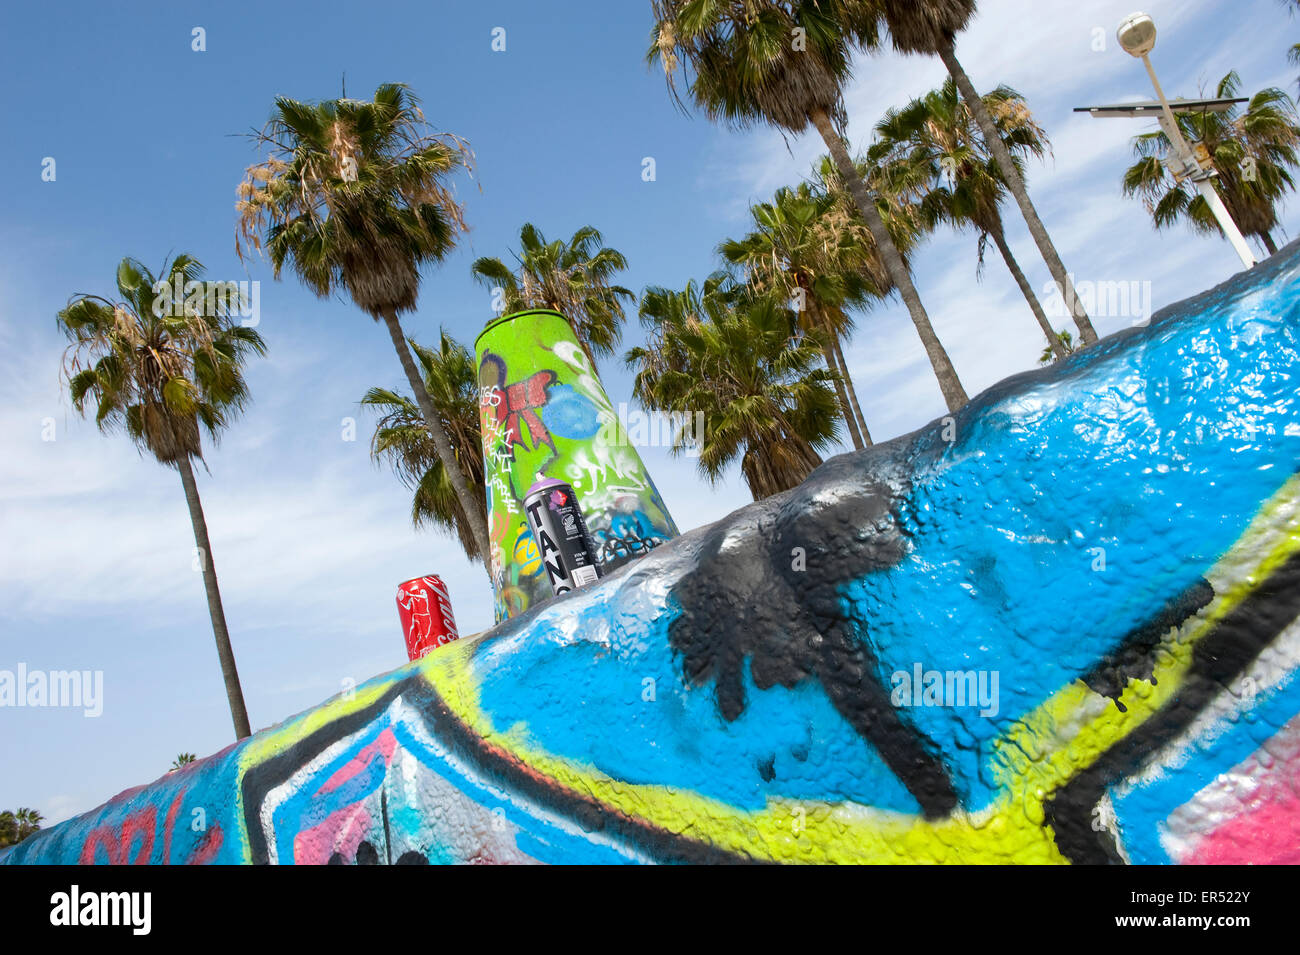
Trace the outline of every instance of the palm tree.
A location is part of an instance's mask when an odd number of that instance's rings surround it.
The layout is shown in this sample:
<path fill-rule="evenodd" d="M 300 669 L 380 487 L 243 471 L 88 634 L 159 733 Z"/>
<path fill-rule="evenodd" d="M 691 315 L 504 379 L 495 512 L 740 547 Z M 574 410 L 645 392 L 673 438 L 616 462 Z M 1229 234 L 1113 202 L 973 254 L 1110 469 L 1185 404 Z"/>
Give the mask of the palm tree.
<path fill-rule="evenodd" d="M 213 296 L 199 308 L 185 285 L 199 282 L 203 266 L 190 255 L 178 255 L 155 276 L 139 261 L 125 257 L 116 269 L 117 299 L 77 294 L 58 315 L 58 322 L 71 341 L 65 357 L 64 372 L 73 406 L 84 416 L 88 400 L 94 400 L 94 420 L 102 432 L 123 428 L 141 452 L 152 454 L 159 463 L 178 469 L 188 505 L 222 672 L 237 738 L 244 738 L 251 733 L 219 590 L 207 528 L 191 461 L 202 460 L 201 429 L 214 441 L 249 399 L 241 367 L 249 353 L 264 354 L 265 346 L 256 331 L 230 320 L 232 300 Z"/>
<path fill-rule="evenodd" d="M 361 405 L 382 411 L 372 439 L 371 451 L 375 461 L 386 460 L 398 478 L 413 491 L 412 522 L 417 527 L 431 525 L 455 532 L 468 559 L 484 561 L 472 530 L 476 522 L 487 523 L 486 496 L 475 495 L 476 509 L 471 519 L 467 519 L 428 433 L 418 405 L 405 394 L 382 388 L 371 388 L 361 401 Z M 438 414 L 438 419 L 452 446 L 457 465 L 467 485 L 484 486 L 485 472 L 479 425 L 477 370 L 474 355 L 443 330 L 437 351 L 412 341 L 408 342 L 422 369 L 424 385 Z"/>
<path fill-rule="evenodd" d="M 453 135 L 432 135 L 415 95 L 402 83 L 379 86 L 370 102 L 343 98 L 311 104 L 278 96 L 272 118 L 256 138 L 270 153 L 266 160 L 249 168 L 238 190 L 240 221 L 237 249 L 267 249 L 277 280 L 286 264 L 320 298 L 342 290 L 375 321 L 384 321 L 437 452 L 465 513 L 475 513 L 475 497 L 455 463 L 454 453 L 408 347 L 398 315 L 416 309 L 422 265 L 443 260 L 455 247 L 458 234 L 466 230 L 462 210 L 445 180 L 470 162 L 467 147 Z M 471 529 L 480 553 L 488 553 L 487 524 L 475 522 Z"/>
<path fill-rule="evenodd" d="M 43 816 L 39 811 L 28 808 L 20 808 L 15 811 L 7 811 L 0 812 L 0 848 L 16 845 L 40 829 Z"/>
<path fill-rule="evenodd" d="M 624 361 L 637 370 L 634 391 L 648 408 L 691 415 L 703 413 L 704 427 L 699 439 L 699 470 L 714 483 L 737 457 L 743 477 L 756 500 L 796 487 L 821 463 L 820 453 L 836 440 L 838 408 L 831 380 L 835 374 L 819 365 L 824 350 L 818 335 L 797 333 L 794 313 L 775 295 L 754 295 L 750 289 L 733 285 L 728 275 L 714 274 L 700 290 L 691 285 L 681 294 L 654 288 L 647 314 L 654 328 L 649 345 L 628 351 Z M 685 430 L 676 435 L 674 454 L 685 450 Z M 667 362 L 655 349 L 660 342 L 668 347 Z"/>
<path fill-rule="evenodd" d="M 1223 111 L 1180 111 L 1174 115 L 1187 141 L 1205 149 L 1217 174 L 1215 183 L 1222 200 L 1243 234 L 1256 236 L 1271 256 L 1277 249 L 1271 232 L 1279 225 L 1277 207 L 1282 198 L 1296 187 L 1291 172 L 1296 166 L 1300 132 L 1295 108 L 1287 94 L 1279 88 L 1266 88 L 1252 96 L 1243 111 L 1236 104 Z M 1170 142 L 1162 130 L 1134 137 L 1134 150 L 1139 159 L 1123 175 L 1124 194 L 1143 198 L 1158 230 L 1184 219 L 1198 234 L 1223 234 L 1205 199 L 1186 181 L 1177 181 L 1162 160 L 1170 153 Z M 1229 98 L 1237 94 L 1241 79 L 1231 71 L 1217 84 L 1216 97 Z"/>
<path fill-rule="evenodd" d="M 1296 43 L 1289 48 L 1287 53 L 1288 61 L 1293 65 L 1300 65 L 1300 43 Z M 1287 7 L 1289 14 L 1294 15 L 1300 6 L 1300 0 L 1280 0 L 1283 6 Z"/>
<path fill-rule="evenodd" d="M 182 752 L 176 756 L 171 766 L 169 771 L 175 771 L 180 769 L 186 765 L 195 762 L 196 758 L 195 754 L 187 752 Z"/>
<path fill-rule="evenodd" d="M 1055 336 L 1059 345 L 1059 349 L 1051 346 L 1045 347 L 1039 358 L 1039 365 L 1048 365 L 1056 361 L 1061 355 L 1061 350 L 1067 355 L 1072 354 L 1075 350 L 1072 336 L 1068 330 L 1059 330 Z"/>
<path fill-rule="evenodd" d="M 976 9 L 976 0 L 855 0 L 854 6 L 866 11 L 877 11 L 888 30 L 895 49 L 904 54 L 934 55 L 941 59 L 964 99 L 1006 184 L 1016 201 L 1042 257 L 1073 316 L 1083 346 L 1096 342 L 1097 335 L 1076 293 L 1071 279 L 1028 194 L 1021 171 L 999 132 L 999 124 L 955 55 L 955 35 L 967 26 Z"/>
<path fill-rule="evenodd" d="M 837 236 L 837 241 L 853 247 L 861 258 L 858 264 L 859 279 L 863 282 L 868 295 L 854 303 L 857 308 L 869 307 L 896 291 L 883 257 L 844 183 L 832 158 L 827 154 L 814 163 L 814 193 L 829 196 L 831 207 L 823 214 L 822 223 L 829 234 Z M 879 214 L 907 270 L 911 274 L 911 254 L 926 233 L 918 205 L 910 197 L 895 190 L 877 163 L 864 158 L 855 164 L 858 173 L 868 183 Z M 832 343 L 848 395 L 861 432 L 869 445 L 871 439 L 852 379 L 847 372 L 847 365 L 838 336 Z"/>
<path fill-rule="evenodd" d="M 651 0 L 655 20 L 647 60 L 661 62 L 673 96 L 681 103 L 674 81 L 680 70 L 693 101 L 711 117 L 740 130 L 761 121 L 795 134 L 812 124 L 822 137 L 877 246 L 890 277 L 917 328 L 950 411 L 967 403 L 967 395 L 931 324 L 902 257 L 862 176 L 854 165 L 842 135 L 846 122 L 841 89 L 851 74 L 850 57 L 853 48 L 870 49 L 878 44 L 878 14 L 873 6 L 857 0 L 721 0 L 707 4 L 692 0 Z"/>
<path fill-rule="evenodd" d="M 630 290 L 614 283 L 615 276 L 628 267 L 625 257 L 616 250 L 605 246 L 602 234 L 590 225 L 578 229 L 568 241 L 556 240 L 548 242 L 537 226 L 525 222 L 520 231 L 520 252 L 513 253 L 518 269 L 509 268 L 500 258 L 481 257 L 472 264 L 471 271 L 477 281 L 490 288 L 501 288 L 503 295 L 503 312 L 508 313 L 530 308 L 552 308 L 566 317 L 593 367 L 597 358 L 612 355 L 619 341 L 624 314 L 622 301 L 636 298 Z"/>
<path fill-rule="evenodd" d="M 868 281 L 869 249 L 850 229 L 844 229 L 833 218 L 837 198 L 825 189 L 815 191 L 812 185 L 803 182 L 795 188 L 781 187 L 772 201 L 750 206 L 754 229 L 741 239 L 725 239 L 717 249 L 726 261 L 745 268 L 748 281 L 757 292 L 778 294 L 788 300 L 797 297 L 803 301 L 795 313 L 807 329 L 821 332 L 826 366 L 833 372 L 835 387 L 854 447 L 859 450 L 872 443 L 864 422 L 860 426 L 845 385 L 852 384 L 847 368 L 841 364 L 840 340 L 852 327 L 845 308 L 862 304 L 871 296 L 879 296 L 881 292 Z"/>
<path fill-rule="evenodd" d="M 960 97 L 951 77 L 942 86 L 898 109 L 890 109 L 876 127 L 879 149 L 888 175 L 900 184 L 898 188 L 915 192 L 927 228 L 932 229 L 943 222 L 974 226 L 979 236 L 977 275 L 982 268 L 987 240 L 992 239 L 1028 304 L 1053 353 L 1062 358 L 1067 354 L 1007 241 L 1000 208 L 1007 191 L 1001 171 L 982 138 L 968 105 Z M 998 134 L 1018 168 L 1027 156 L 1042 157 L 1051 146 L 1018 92 L 1001 85 L 983 97 L 984 105 L 996 119 Z"/>
<path fill-rule="evenodd" d="M 703 318 L 705 300 L 715 309 L 714 297 L 730 294 L 735 285 L 733 276 L 724 270 L 709 275 L 702 288 L 693 279 L 680 291 L 660 286 L 649 286 L 643 291 L 638 311 L 639 320 L 646 331 L 646 344 L 629 350 L 624 357 L 625 364 L 634 370 L 633 395 L 648 407 L 652 407 L 652 392 L 665 374 L 682 367 L 687 354 L 678 334 L 682 329 L 696 329 Z"/>

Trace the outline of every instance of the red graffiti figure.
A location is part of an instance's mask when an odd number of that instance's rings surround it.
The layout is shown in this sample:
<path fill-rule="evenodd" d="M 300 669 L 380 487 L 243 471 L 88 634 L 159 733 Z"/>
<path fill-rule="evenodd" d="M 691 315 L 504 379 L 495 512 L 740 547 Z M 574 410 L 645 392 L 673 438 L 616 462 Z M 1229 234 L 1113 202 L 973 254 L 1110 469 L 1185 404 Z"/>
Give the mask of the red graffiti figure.
<path fill-rule="evenodd" d="M 481 402 L 484 416 L 495 421 L 504 437 L 505 450 L 513 460 L 513 445 L 523 439 L 521 420 L 527 426 L 533 449 L 543 444 L 555 451 L 553 439 L 537 412 L 547 404 L 546 389 L 557 381 L 556 373 L 550 370 L 542 370 L 521 381 L 505 385 L 505 364 L 498 356 L 486 355 L 480 370 L 480 383 L 486 391 L 494 392 L 496 400 Z M 488 368 L 494 369 L 496 381 L 485 380 L 491 373 Z"/>
<path fill-rule="evenodd" d="M 143 808 L 130 813 L 122 823 L 119 831 L 110 823 L 95 828 L 85 840 L 79 862 L 83 865 L 97 864 L 97 849 L 103 848 L 109 865 L 149 864 L 153 849 L 155 835 L 157 814 L 154 806 L 148 805 Z"/>

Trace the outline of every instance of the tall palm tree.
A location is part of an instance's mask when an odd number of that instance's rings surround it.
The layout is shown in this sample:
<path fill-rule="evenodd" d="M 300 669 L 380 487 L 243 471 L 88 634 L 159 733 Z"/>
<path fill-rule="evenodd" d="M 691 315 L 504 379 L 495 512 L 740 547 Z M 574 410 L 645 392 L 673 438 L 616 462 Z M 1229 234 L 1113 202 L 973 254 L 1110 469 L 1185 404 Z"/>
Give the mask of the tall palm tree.
<path fill-rule="evenodd" d="M 653 290 L 666 308 L 659 314 L 650 345 L 628 351 L 624 361 L 636 370 L 635 393 L 647 407 L 669 413 L 704 414 L 697 466 L 714 483 L 729 464 L 739 458 L 742 475 L 756 500 L 798 486 L 822 460 L 820 453 L 836 440 L 838 408 L 832 384 L 833 372 L 820 367 L 822 343 L 815 334 L 797 334 L 794 315 L 776 295 L 753 295 L 750 289 L 732 286 L 727 277 L 714 275 L 701 290 L 691 286 L 678 296 Z M 667 364 L 654 351 L 657 340 L 670 343 Z M 673 452 L 684 451 L 685 431 L 678 433 Z"/>
<path fill-rule="evenodd" d="M 859 275 L 869 294 L 854 304 L 859 309 L 872 306 L 896 291 L 882 255 L 865 223 L 832 158 L 826 154 L 814 164 L 814 192 L 830 197 L 831 205 L 821 218 L 822 225 L 841 242 L 853 246 L 862 257 L 858 265 Z M 855 164 L 858 173 L 868 183 L 879 213 L 906 269 L 911 273 L 911 255 L 925 234 L 925 229 L 918 205 L 907 195 L 896 190 L 886 178 L 878 164 L 866 157 Z M 861 432 L 869 444 L 871 439 L 843 353 L 838 336 L 831 343 Z"/>
<path fill-rule="evenodd" d="M 83 415 L 93 399 L 95 423 L 105 433 L 121 427 L 142 452 L 179 471 L 191 519 L 220 663 L 237 738 L 250 736 L 250 727 L 221 600 L 208 532 L 192 465 L 194 459 L 202 460 L 201 429 L 214 441 L 249 399 L 241 366 L 249 354 L 264 354 L 264 343 L 255 330 L 231 321 L 231 300 L 214 296 L 200 308 L 192 299 L 185 284 L 200 281 L 202 266 L 193 256 L 179 255 L 156 276 L 137 260 L 127 257 L 119 264 L 116 277 L 117 299 L 77 294 L 58 315 L 58 322 L 71 341 L 65 356 L 64 373 L 74 407 Z"/>
<path fill-rule="evenodd" d="M 701 286 L 691 279 L 682 291 L 659 286 L 650 286 L 643 290 L 638 311 L 639 320 L 646 331 L 646 344 L 629 350 L 624 357 L 625 364 L 634 370 L 633 395 L 648 407 L 653 407 L 651 393 L 663 376 L 674 369 L 680 369 L 686 359 L 685 348 L 677 333 L 684 329 L 696 329 L 704 319 L 705 301 L 712 308 L 725 307 L 714 299 L 734 294 L 735 278 L 724 270 L 710 275 Z"/>
<path fill-rule="evenodd" d="M 887 28 L 895 49 L 902 53 L 939 56 L 966 102 L 1007 187 L 1016 201 L 1044 261 L 1071 312 L 1083 346 L 1096 342 L 1097 335 L 1076 293 L 1071 279 L 1028 194 L 1022 173 L 999 133 L 997 121 L 955 55 L 955 36 L 967 26 L 976 9 L 976 0 L 854 0 L 853 5 L 867 15 L 878 14 Z"/>
<path fill-rule="evenodd" d="M 941 87 L 909 102 L 903 109 L 889 109 L 876 127 L 878 145 L 887 172 L 901 189 L 914 192 L 928 229 L 945 222 L 973 226 L 979 235 L 977 274 L 982 268 L 986 243 L 991 237 L 1047 339 L 1049 350 L 1060 359 L 1068 354 L 1007 242 L 1000 208 L 1008 190 L 1000 168 L 988 150 L 967 103 L 960 96 L 951 77 Z M 1042 157 L 1050 148 L 1045 132 L 1035 121 L 1020 95 L 1004 85 L 983 96 L 986 109 L 996 118 L 997 132 L 1018 168 L 1027 156 Z"/>
<path fill-rule="evenodd" d="M 902 257 L 862 176 L 854 165 L 842 134 L 846 121 L 841 88 L 851 75 L 850 52 L 877 46 L 879 15 L 874 6 L 853 0 L 651 0 L 655 20 L 647 59 L 662 63 L 672 94 L 681 102 L 674 80 L 681 73 L 693 101 L 711 118 L 741 129 L 760 122 L 797 134 L 812 124 L 822 137 L 877 246 L 890 276 L 918 331 L 950 411 L 967 403 L 967 395 L 933 328 Z"/>
<path fill-rule="evenodd" d="M 468 559 L 484 561 L 472 530 L 476 522 L 487 523 L 486 495 L 476 495 L 477 510 L 467 519 L 430 437 L 418 405 L 407 395 L 384 388 L 371 388 L 360 403 L 381 412 L 370 446 L 375 461 L 386 460 L 399 479 L 413 491 L 412 522 L 417 527 L 431 525 L 455 532 Z M 426 348 L 412 339 L 409 343 L 422 370 L 425 387 L 438 414 L 438 419 L 452 446 L 456 463 L 466 484 L 479 487 L 484 485 L 485 469 L 479 426 L 478 381 L 475 358 L 466 348 L 442 330 L 438 350 Z"/>
<path fill-rule="evenodd" d="M 1223 111 L 1179 111 L 1175 116 L 1185 139 L 1206 149 L 1217 174 L 1215 186 L 1242 234 L 1256 236 L 1270 255 L 1278 251 L 1271 232 L 1279 225 L 1277 206 L 1286 194 L 1296 188 L 1291 172 L 1296 167 L 1300 136 L 1296 110 L 1288 95 L 1279 88 L 1266 88 L 1252 96 L 1243 111 L 1237 104 Z M 1176 181 L 1162 160 L 1172 151 L 1165 132 L 1155 131 L 1134 137 L 1134 151 L 1139 158 L 1123 175 L 1124 194 L 1143 198 L 1158 230 L 1184 220 L 1198 233 L 1223 235 L 1216 218 L 1199 192 L 1186 181 Z M 1215 94 L 1222 99 L 1236 96 L 1241 82 L 1234 70 L 1221 78 Z"/>
<path fill-rule="evenodd" d="M 466 230 L 462 209 L 447 184 L 448 177 L 470 163 L 467 146 L 450 134 L 433 134 L 413 93 L 402 83 L 380 85 L 370 102 L 343 98 L 310 104 L 278 96 L 272 117 L 256 139 L 269 151 L 268 159 L 249 168 L 239 188 L 237 206 L 240 216 L 237 249 L 267 249 L 277 280 L 286 264 L 320 298 L 344 290 L 361 310 L 385 324 L 437 452 L 465 513 L 475 513 L 475 499 L 483 493 L 467 486 L 409 348 L 398 316 L 417 307 L 421 266 L 443 260 L 454 249 L 459 233 Z M 480 553 L 488 553 L 487 524 L 475 521 L 471 529 Z"/>
<path fill-rule="evenodd" d="M 172 764 L 169 771 L 175 771 L 180 769 L 187 765 L 196 761 L 195 753 L 183 752 L 177 755 Z"/>
<path fill-rule="evenodd" d="M 636 298 L 630 290 L 614 283 L 615 276 L 627 268 L 626 258 L 616 250 L 605 246 L 602 234 L 590 225 L 578 229 L 567 242 L 560 240 L 548 241 L 535 225 L 525 222 L 520 231 L 520 251 L 513 254 L 518 267 L 513 269 L 499 258 L 481 257 L 472 264 L 471 271 L 477 281 L 490 288 L 501 288 L 504 297 L 503 308 L 506 313 L 532 308 L 551 308 L 565 315 L 593 367 L 597 358 L 612 355 L 621 337 L 621 325 L 625 317 L 622 302 Z"/>
<path fill-rule="evenodd" d="M 857 421 L 846 385 L 851 379 L 837 357 L 837 344 L 852 327 L 846 308 L 864 303 L 869 296 L 881 294 L 868 280 L 868 248 L 849 230 L 843 229 L 833 220 L 836 198 L 826 190 L 815 191 L 810 183 L 778 189 L 773 201 L 751 205 L 752 231 L 740 239 L 725 239 L 717 248 L 724 259 L 745 269 L 748 281 L 757 292 L 802 298 L 802 306 L 796 313 L 806 330 L 821 331 L 826 367 L 834 373 L 834 383 L 854 447 L 860 449 L 871 444 L 869 431 Z"/>

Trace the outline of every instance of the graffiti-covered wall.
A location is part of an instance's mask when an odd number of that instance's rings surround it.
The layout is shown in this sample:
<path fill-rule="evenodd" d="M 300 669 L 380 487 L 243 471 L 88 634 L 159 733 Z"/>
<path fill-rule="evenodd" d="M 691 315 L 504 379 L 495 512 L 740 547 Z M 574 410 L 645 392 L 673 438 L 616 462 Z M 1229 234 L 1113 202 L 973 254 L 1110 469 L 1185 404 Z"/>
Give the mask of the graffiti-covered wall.
<path fill-rule="evenodd" d="M 1300 862 L 1300 259 L 1294 246 L 1251 272 L 1052 368 L 1004 381 L 957 414 L 889 444 L 827 462 L 801 487 L 666 543 L 591 587 L 541 605 L 477 639 L 457 642 L 201 762 L 26 840 L 2 861 L 371 863 L 742 861 L 1156 863 Z"/>
<path fill-rule="evenodd" d="M 677 529 L 590 362 L 564 317 L 551 310 L 530 310 L 503 317 L 489 324 L 476 341 L 480 386 L 480 410 L 497 622 L 516 615 L 552 595 L 552 588 L 525 515 L 524 499 L 531 485 L 542 477 L 566 481 L 576 492 L 603 571 L 611 571 L 677 535 Z"/>

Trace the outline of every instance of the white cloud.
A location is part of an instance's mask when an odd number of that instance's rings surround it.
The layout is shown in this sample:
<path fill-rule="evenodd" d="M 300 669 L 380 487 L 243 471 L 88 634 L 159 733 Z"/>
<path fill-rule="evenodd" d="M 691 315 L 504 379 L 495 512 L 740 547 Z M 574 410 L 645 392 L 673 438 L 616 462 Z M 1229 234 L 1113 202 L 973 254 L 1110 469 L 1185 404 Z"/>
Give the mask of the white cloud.
<path fill-rule="evenodd" d="M 364 625 L 355 607 L 370 604 L 377 591 L 389 602 L 399 580 L 430 572 L 448 576 L 465 626 L 475 631 L 489 624 L 486 576 L 443 537 L 410 529 L 408 494 L 391 475 L 369 464 L 367 420 L 359 414 L 357 441 L 343 442 L 332 421 L 323 427 L 319 441 L 302 446 L 304 421 L 293 416 L 264 414 L 235 424 L 223 446 L 206 454 L 214 477 L 197 472 L 220 583 L 231 613 L 255 606 L 262 622 L 300 613 L 303 601 L 325 609 L 321 619 Z M 9 544 L 0 553 L 0 595 L 6 614 L 36 620 L 80 606 L 149 608 L 151 616 L 203 599 L 200 579 L 193 569 L 194 542 L 178 474 L 137 453 L 123 435 L 103 436 L 60 403 L 50 352 L 36 352 L 15 368 L 0 395 L 0 429 L 9 452 L 0 461 L 0 525 Z M 320 365 L 307 361 L 277 377 L 290 397 L 321 381 Z M 50 416 L 57 420 L 56 441 L 42 441 L 41 421 Z M 396 611 L 392 609 L 393 640 L 399 640 Z"/>

